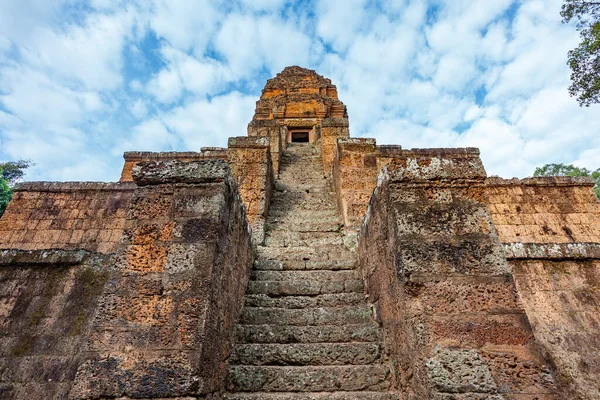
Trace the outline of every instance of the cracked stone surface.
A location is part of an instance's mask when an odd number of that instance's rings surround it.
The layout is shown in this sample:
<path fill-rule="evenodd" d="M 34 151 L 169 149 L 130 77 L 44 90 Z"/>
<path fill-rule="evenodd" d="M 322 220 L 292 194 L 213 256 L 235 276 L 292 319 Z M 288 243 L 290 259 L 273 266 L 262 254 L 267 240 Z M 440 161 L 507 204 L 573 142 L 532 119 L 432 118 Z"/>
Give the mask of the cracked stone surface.
<path fill-rule="evenodd" d="M 227 382 L 227 399 L 283 399 L 362 399 L 375 400 L 400 399 L 399 395 L 390 391 L 391 381 L 390 367 L 382 361 L 381 331 L 374 321 L 372 311 L 365 301 L 362 277 L 356 269 L 357 255 L 344 245 L 347 241 L 342 233 L 333 193 L 322 173 L 321 158 L 310 145 L 292 145 L 282 154 L 280 175 L 275 187 L 267 220 L 264 245 L 257 248 L 257 256 L 246 294 L 244 309 L 236 330 L 236 345 L 230 359 Z"/>

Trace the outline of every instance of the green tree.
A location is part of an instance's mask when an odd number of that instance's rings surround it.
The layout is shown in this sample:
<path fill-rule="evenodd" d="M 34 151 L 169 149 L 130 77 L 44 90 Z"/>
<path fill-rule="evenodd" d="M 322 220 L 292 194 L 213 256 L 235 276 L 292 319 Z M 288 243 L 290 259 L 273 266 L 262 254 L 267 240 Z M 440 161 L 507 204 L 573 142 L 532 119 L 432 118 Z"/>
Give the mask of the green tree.
<path fill-rule="evenodd" d="M 12 191 L 9 185 L 7 180 L 3 178 L 3 171 L 0 167 L 0 216 L 3 214 L 12 196 Z"/>
<path fill-rule="evenodd" d="M 558 163 L 560 164 L 547 164 L 541 167 L 536 168 L 533 175 L 536 177 L 543 176 L 570 176 L 574 177 L 581 176 L 585 176 L 592 177 L 595 182 L 594 190 L 599 199 L 600 197 L 600 167 L 594 171 L 591 171 L 585 168 L 581 168 L 571 165 L 567 165 Z"/>
<path fill-rule="evenodd" d="M 576 97 L 580 106 L 588 106 L 594 103 L 600 103 L 600 1 L 572 0 L 564 0 L 561 11 L 561 15 L 564 23 L 575 22 L 581 38 L 579 46 L 568 52 L 568 59 L 567 63 L 571 69 L 571 79 L 572 83 L 569 89 L 570 95 Z"/>
<path fill-rule="evenodd" d="M 3 214 L 12 196 L 12 186 L 23 178 L 26 169 L 34 164 L 29 160 L 21 160 L 17 161 L 0 163 L 0 216 Z"/>
<path fill-rule="evenodd" d="M 0 170 L 3 170 L 2 174 L 3 178 L 13 184 L 19 181 L 24 177 L 25 171 L 28 167 L 32 166 L 33 164 L 31 160 L 20 160 L 16 161 L 0 163 Z"/>

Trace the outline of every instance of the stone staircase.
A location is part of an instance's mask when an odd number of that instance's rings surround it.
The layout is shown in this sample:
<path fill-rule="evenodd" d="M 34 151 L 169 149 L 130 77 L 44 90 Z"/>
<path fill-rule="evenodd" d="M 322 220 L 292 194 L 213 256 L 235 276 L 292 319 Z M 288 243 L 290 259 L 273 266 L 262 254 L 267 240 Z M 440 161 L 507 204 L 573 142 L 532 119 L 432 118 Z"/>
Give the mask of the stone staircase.
<path fill-rule="evenodd" d="M 397 395 L 388 392 L 391 378 L 389 368 L 381 362 L 381 333 L 364 298 L 362 278 L 356 268 L 358 256 L 344 246 L 344 240 L 334 198 L 321 172 L 321 161 L 308 144 L 294 144 L 282 156 L 280 178 L 276 183 L 268 217 L 265 245 L 257 248 L 257 257 L 246 294 L 244 310 L 236 330 L 236 344 L 230 360 L 225 398 L 231 400 L 254 399 L 306 400 L 311 399 L 352 399 L 385 400 L 400 399 Z"/>

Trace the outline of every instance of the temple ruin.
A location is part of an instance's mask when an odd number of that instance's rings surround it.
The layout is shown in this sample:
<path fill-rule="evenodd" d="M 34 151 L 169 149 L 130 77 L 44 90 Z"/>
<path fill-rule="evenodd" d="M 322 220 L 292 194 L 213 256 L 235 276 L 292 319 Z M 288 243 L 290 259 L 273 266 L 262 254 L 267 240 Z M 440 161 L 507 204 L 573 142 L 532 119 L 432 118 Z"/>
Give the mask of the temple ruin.
<path fill-rule="evenodd" d="M 477 148 L 404 149 L 350 136 L 348 112 L 331 81 L 306 68 L 288 67 L 266 83 L 246 135 L 229 138 L 228 148 L 203 148 L 197 152 L 126 152 L 120 183 L 60 182 L 28 182 L 20 184 L 0 223 L 0 399 L 112 399 L 419 400 L 547 400 L 600 399 L 600 205 L 587 178 L 488 179 Z"/>

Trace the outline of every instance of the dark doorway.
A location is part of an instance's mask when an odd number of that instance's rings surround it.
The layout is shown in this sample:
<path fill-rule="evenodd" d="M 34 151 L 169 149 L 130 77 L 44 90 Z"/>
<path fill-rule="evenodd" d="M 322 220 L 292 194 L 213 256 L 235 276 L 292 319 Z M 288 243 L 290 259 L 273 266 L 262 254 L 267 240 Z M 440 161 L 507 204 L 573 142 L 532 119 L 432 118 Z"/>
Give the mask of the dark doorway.
<path fill-rule="evenodd" d="M 309 132 L 305 131 L 300 131 L 298 132 L 292 132 L 291 135 L 291 142 L 294 143 L 308 143 L 309 141 Z"/>

